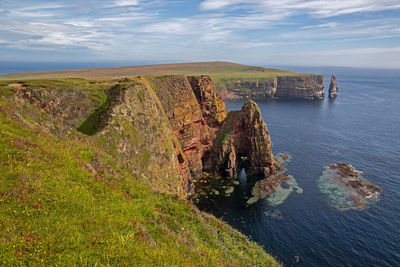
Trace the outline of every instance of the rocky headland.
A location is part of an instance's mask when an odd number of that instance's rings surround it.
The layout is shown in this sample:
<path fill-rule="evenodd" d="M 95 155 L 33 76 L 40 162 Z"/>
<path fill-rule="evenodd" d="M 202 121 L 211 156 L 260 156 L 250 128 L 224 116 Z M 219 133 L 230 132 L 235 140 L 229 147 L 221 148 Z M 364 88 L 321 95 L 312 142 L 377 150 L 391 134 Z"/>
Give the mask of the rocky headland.
<path fill-rule="evenodd" d="M 194 180 L 201 179 L 205 174 L 230 178 L 234 178 L 243 167 L 248 174 L 260 175 L 265 177 L 280 169 L 281 164 L 275 160 L 271 150 L 271 142 L 269 132 L 256 103 L 250 100 L 246 101 L 240 111 L 227 112 L 223 100 L 216 91 L 212 80 L 207 76 L 197 76 L 169 75 L 171 76 L 125 78 L 108 85 L 104 102 L 93 108 L 90 94 L 84 91 L 64 90 L 57 88 L 29 88 L 21 84 L 15 96 L 17 101 L 26 101 L 37 106 L 57 121 L 57 125 L 48 125 L 49 131 L 61 136 L 66 135 L 78 128 L 82 133 L 98 137 L 99 146 L 112 155 L 135 176 L 139 176 L 151 187 L 155 190 L 185 198 L 194 192 Z M 87 82 L 82 86 L 88 86 Z"/>

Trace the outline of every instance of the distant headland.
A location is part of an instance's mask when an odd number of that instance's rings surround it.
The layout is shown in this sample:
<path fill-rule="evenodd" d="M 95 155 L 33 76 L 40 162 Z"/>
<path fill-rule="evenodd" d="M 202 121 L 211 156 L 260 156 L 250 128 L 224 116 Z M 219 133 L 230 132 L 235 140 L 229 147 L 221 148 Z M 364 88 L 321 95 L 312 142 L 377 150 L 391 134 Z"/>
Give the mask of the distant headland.
<path fill-rule="evenodd" d="M 210 76 L 214 83 L 216 91 L 221 95 L 223 99 L 266 99 L 270 98 L 281 99 L 323 99 L 324 95 L 324 76 L 292 72 L 284 70 L 245 65 L 227 62 L 198 62 L 194 63 L 165 64 L 124 67 L 79 69 L 50 71 L 40 71 L 9 74 L 0 76 L 0 80 L 12 80 L 70 78 L 79 78 L 91 80 L 111 80 L 125 77 L 171 75 L 182 75 L 191 76 L 206 75 Z"/>

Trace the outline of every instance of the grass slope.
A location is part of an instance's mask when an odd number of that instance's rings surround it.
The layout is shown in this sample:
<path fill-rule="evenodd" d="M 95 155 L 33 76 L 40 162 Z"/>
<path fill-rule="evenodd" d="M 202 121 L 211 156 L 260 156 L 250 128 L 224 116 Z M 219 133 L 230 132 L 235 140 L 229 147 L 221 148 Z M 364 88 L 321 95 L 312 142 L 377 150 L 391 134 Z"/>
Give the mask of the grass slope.
<path fill-rule="evenodd" d="M 0 265 L 9 266 L 27 265 L 32 266 L 54 265 L 69 266 L 81 265 L 144 266 L 279 266 L 279 264 L 260 247 L 221 221 L 196 209 L 191 203 L 162 194 L 153 191 L 141 181 L 140 177 L 134 177 L 97 146 L 96 136 L 87 136 L 75 131 L 65 137 L 58 137 L 45 130 L 47 124 L 56 123 L 51 120 L 42 109 L 30 104 L 23 105 L 14 100 L 15 88 L 9 87 L 4 82 L 0 91 Z M 67 90 L 82 86 L 82 81 L 61 81 L 28 81 L 25 86 L 66 86 Z M 102 85 L 85 85 L 80 90 L 88 90 L 95 102 L 104 95 Z M 104 166 L 104 172 L 94 173 L 88 164 L 97 158 Z"/>
<path fill-rule="evenodd" d="M 286 76 L 299 75 L 297 73 L 276 69 L 257 67 L 225 62 L 201 62 L 197 63 L 168 64 L 158 65 L 137 66 L 127 67 L 103 68 L 69 70 L 55 71 L 44 71 L 9 74 L 0 76 L 0 80 L 29 79 L 39 79 L 72 78 L 96 79 L 98 80 L 141 75 L 167 75 L 172 74 L 195 75 L 209 75 L 215 78 L 226 79 L 231 77 L 240 78 L 270 78 L 276 76 Z"/>

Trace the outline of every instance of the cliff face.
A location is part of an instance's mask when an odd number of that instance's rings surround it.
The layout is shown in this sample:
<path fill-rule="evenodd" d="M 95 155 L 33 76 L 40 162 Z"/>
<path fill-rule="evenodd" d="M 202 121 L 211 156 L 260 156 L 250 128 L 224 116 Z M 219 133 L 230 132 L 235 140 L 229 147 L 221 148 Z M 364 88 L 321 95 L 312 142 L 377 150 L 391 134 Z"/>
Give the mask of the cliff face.
<path fill-rule="evenodd" d="M 231 93 L 227 94 L 227 98 L 243 98 L 250 97 L 253 99 L 263 99 L 270 98 L 274 97 L 278 86 L 277 81 L 278 80 L 276 77 L 268 81 L 261 82 L 257 81 L 243 81 L 239 80 L 232 84 L 226 84 L 227 90 Z"/>
<path fill-rule="evenodd" d="M 226 84 L 227 90 L 231 93 L 228 93 L 226 98 L 241 98 L 264 99 L 271 98 L 294 99 L 323 99 L 324 95 L 324 76 L 318 75 L 309 75 L 305 76 L 296 76 L 278 77 L 272 78 L 268 81 L 261 82 L 255 81 L 250 82 L 248 81 L 244 82 L 239 80 L 232 84 Z"/>
<path fill-rule="evenodd" d="M 183 153 L 181 164 L 188 164 L 190 172 L 190 177 L 195 179 L 201 177 L 203 169 L 202 158 L 205 151 L 211 147 L 213 140 L 213 132 L 208 125 L 208 123 L 218 123 L 219 116 L 216 109 L 212 104 L 212 90 L 203 93 L 204 98 L 209 97 L 211 102 L 204 101 L 201 107 L 192 88 L 188 78 L 184 76 L 168 76 L 152 80 L 156 93 L 167 116 L 173 132 L 178 140 Z M 190 193 L 193 191 L 192 185 L 188 185 Z M 198 83 L 202 80 L 198 78 Z M 222 106 L 224 112 L 224 106 Z"/>
<path fill-rule="evenodd" d="M 232 178 L 244 167 L 249 174 L 270 175 L 276 168 L 271 149 L 270 136 L 256 104 L 248 100 L 240 111 L 226 112 L 224 103 L 215 90 L 212 80 L 207 76 L 196 77 L 176 76 L 164 76 L 162 77 L 145 77 L 119 80 L 105 88 L 101 97 L 105 101 L 92 103 L 90 92 L 75 90 L 47 90 L 40 88 L 33 90 L 18 88 L 15 101 L 25 101 L 37 105 L 52 118 L 58 121 L 61 125 L 48 125 L 49 131 L 63 136 L 78 128 L 81 132 L 93 137 L 97 146 L 105 151 L 133 175 L 155 190 L 184 198 L 194 192 L 193 179 L 201 178 L 205 172 Z M 93 159 L 92 165 L 95 171 L 97 165 L 104 165 L 102 159 Z"/>
<path fill-rule="evenodd" d="M 154 189 L 181 197 L 185 197 L 190 188 L 188 166 L 185 166 L 179 144 L 175 138 L 165 114 L 163 108 L 157 100 L 157 96 L 152 90 L 138 81 L 129 81 L 124 83 L 120 83 L 113 87 L 108 93 L 108 100 L 107 107 L 104 112 L 99 115 L 95 124 L 97 135 L 102 141 L 105 148 L 109 154 L 114 155 L 129 168 L 134 175 L 138 176 Z"/>
<path fill-rule="evenodd" d="M 329 97 L 331 98 L 335 98 L 337 96 L 338 90 L 336 79 L 335 75 L 334 77 L 333 75 L 331 78 L 331 81 L 329 89 Z"/>
<path fill-rule="evenodd" d="M 323 99 L 324 95 L 324 84 L 323 80 L 324 80 L 323 76 L 313 75 L 314 76 L 284 77 L 278 77 L 278 87 L 275 96 L 279 98 L 298 99 Z"/>

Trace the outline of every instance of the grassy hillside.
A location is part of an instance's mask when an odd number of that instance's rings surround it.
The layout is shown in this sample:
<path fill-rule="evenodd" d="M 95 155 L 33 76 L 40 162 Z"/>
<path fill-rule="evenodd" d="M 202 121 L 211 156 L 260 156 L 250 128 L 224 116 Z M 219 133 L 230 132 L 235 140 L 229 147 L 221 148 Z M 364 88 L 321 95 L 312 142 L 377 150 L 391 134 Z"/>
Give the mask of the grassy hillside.
<path fill-rule="evenodd" d="M 27 265 L 71 266 L 80 265 L 143 266 L 278 266 L 280 265 L 259 246 L 221 221 L 200 211 L 190 203 L 165 194 L 157 193 L 150 189 L 141 174 L 133 175 L 112 156 L 99 146 L 99 137 L 86 135 L 72 129 L 77 125 L 81 125 L 86 114 L 98 109 L 105 101 L 105 93 L 116 81 L 101 83 L 91 82 L 79 79 L 26 80 L 22 86 L 37 90 L 57 88 L 60 94 L 65 90 L 71 91 L 81 106 L 81 110 L 71 110 L 74 115 L 68 122 L 72 130 L 66 128 L 59 123 L 63 115 L 50 116 L 46 110 L 47 106 L 23 101 L 16 93 L 19 85 L 14 81 L 2 81 L 0 85 L 0 265 L 8 266 Z"/>
<path fill-rule="evenodd" d="M 73 70 L 51 71 L 44 71 L 9 74 L 0 76 L 0 79 L 4 80 L 17 79 L 43 79 L 66 78 L 74 78 L 95 79 L 99 80 L 141 75 L 165 75 L 172 74 L 195 75 L 209 75 L 217 79 L 225 79 L 233 77 L 238 78 L 268 78 L 276 76 L 285 76 L 298 75 L 297 73 L 289 72 L 283 70 L 250 66 L 226 62 L 201 62 L 197 63 L 167 64 L 159 65 L 137 66 L 127 67 L 105 68 L 81 69 Z"/>

